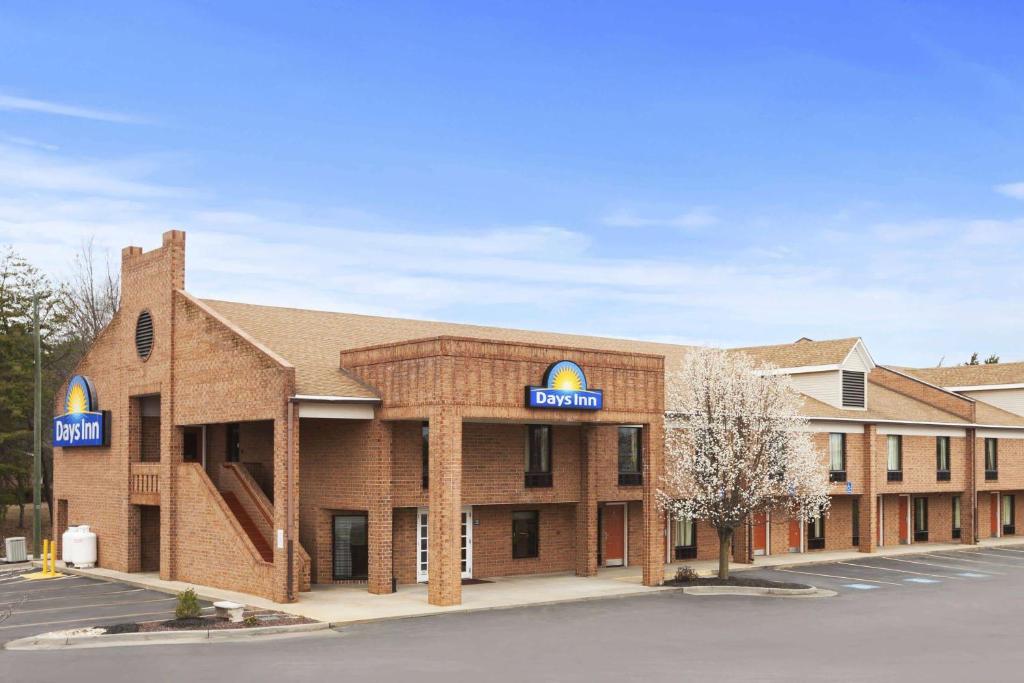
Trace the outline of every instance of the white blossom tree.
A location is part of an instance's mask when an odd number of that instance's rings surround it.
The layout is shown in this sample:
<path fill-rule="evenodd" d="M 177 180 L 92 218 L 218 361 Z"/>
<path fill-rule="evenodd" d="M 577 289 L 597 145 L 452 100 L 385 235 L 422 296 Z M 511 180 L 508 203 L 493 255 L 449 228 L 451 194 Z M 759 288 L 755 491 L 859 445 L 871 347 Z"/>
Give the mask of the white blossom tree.
<path fill-rule="evenodd" d="M 753 515 L 782 509 L 803 523 L 829 510 L 829 483 L 824 454 L 816 454 L 806 420 L 801 417 L 801 398 L 786 375 L 771 374 L 772 366 L 756 366 L 746 354 L 702 347 L 687 355 L 681 370 L 668 377 L 665 458 L 665 474 L 657 495 L 661 506 L 674 519 L 687 518 L 708 523 L 717 530 L 720 544 L 719 579 L 728 579 L 730 549 L 734 532 Z"/>

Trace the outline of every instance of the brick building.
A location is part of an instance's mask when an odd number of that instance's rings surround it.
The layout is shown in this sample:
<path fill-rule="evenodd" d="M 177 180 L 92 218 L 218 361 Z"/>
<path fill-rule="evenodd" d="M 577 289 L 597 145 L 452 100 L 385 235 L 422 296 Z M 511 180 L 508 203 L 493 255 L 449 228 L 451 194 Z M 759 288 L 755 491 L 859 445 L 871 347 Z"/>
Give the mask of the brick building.
<path fill-rule="evenodd" d="M 54 538 L 70 524 L 90 524 L 99 537 L 99 566 L 252 593 L 280 601 L 294 600 L 313 583 L 365 583 L 370 593 L 390 593 L 395 585 L 426 581 L 432 604 L 458 604 L 463 581 L 515 574 L 570 572 L 591 577 L 603 566 L 640 566 L 647 586 L 662 582 L 666 562 L 718 556 L 717 535 L 703 524 L 665 518 L 654 502 L 662 455 L 665 386 L 687 349 L 676 345 L 272 307 L 198 299 L 185 291 L 185 234 L 171 230 L 155 251 L 122 250 L 122 307 L 76 370 L 87 382 L 88 414 L 104 416 L 107 443 L 54 449 Z M 739 349 L 793 377 L 834 484 L 834 502 L 829 516 L 806 526 L 772 514 L 752 521 L 731 550 L 740 562 L 765 554 L 937 541 L 1013 533 L 1024 477 L 1022 409 L 938 385 L 919 372 L 878 367 L 859 338 Z"/>

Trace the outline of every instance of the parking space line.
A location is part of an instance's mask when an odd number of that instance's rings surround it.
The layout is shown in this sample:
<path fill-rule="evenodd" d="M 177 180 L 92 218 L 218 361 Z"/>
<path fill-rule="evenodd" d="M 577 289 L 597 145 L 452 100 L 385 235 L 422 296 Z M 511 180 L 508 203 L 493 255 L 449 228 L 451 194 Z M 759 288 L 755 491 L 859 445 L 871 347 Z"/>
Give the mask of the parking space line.
<path fill-rule="evenodd" d="M 962 571 L 965 567 L 939 564 L 915 560 L 909 560 L 901 558 L 889 557 L 882 557 L 881 559 L 892 561 L 914 564 L 938 567 L 955 571 Z M 1005 575 L 1005 573 L 986 569 L 985 572 L 994 575 Z"/>
<path fill-rule="evenodd" d="M 959 578 L 957 577 L 948 577 L 944 575 L 940 575 L 929 573 L 907 570 L 884 567 L 846 562 L 837 562 L 837 564 L 886 571 L 923 576 L 942 578 Z"/>
<path fill-rule="evenodd" d="M 29 614 L 46 612 L 61 611 L 68 612 L 80 609 L 107 607 L 114 607 L 175 601 L 176 597 L 166 597 L 162 598 L 132 602 L 111 602 L 74 606 L 51 607 L 36 609 L 21 609 L 15 614 Z"/>
<path fill-rule="evenodd" d="M 87 621 L 105 621 L 132 617 L 155 616 L 171 614 L 169 610 L 164 611 L 103 616 L 94 616 L 75 619 L 41 622 L 37 622 L 26 624 L 16 624 L 0 626 L 0 630 L 6 630 L 10 629 L 73 623 Z M 213 610 L 215 608 L 211 607 L 202 608 L 203 611 Z"/>
<path fill-rule="evenodd" d="M 28 598 L 26 603 L 33 603 L 46 601 L 61 600 L 66 599 L 70 596 L 61 595 L 55 596 L 40 598 Z M 114 591 L 106 593 L 101 593 L 97 598 L 101 596 L 124 594 L 125 593 L 141 592 L 148 589 L 142 588 L 132 588 L 124 590 Z"/>
<path fill-rule="evenodd" d="M 965 562 L 973 564 L 980 564 L 1020 569 L 1021 565 L 1010 564 L 993 562 L 984 560 L 977 560 L 959 557 L 951 557 L 947 555 L 934 555 L 937 557 L 951 561 L 960 562 Z"/>
<path fill-rule="evenodd" d="M 1011 559 L 1009 560 L 1018 559 L 1024 561 L 1024 558 L 1019 558 L 998 553 L 989 552 L 982 550 L 965 550 L 961 551 L 954 551 L 957 552 L 968 553 L 974 555 L 981 555 L 993 557 L 997 557 L 1003 559 Z M 1024 567 L 1024 562 L 1018 566 Z"/>
<path fill-rule="evenodd" d="M 63 584 L 59 586 L 55 586 L 51 585 L 44 588 L 37 588 L 35 584 L 24 582 L 18 585 L 23 586 L 23 590 L 14 590 L 0 591 L 0 597 L 7 595 L 19 595 L 25 591 L 32 594 L 38 593 L 58 591 L 64 591 L 104 586 L 109 586 L 110 582 L 84 583 L 77 583 L 73 585 L 69 585 Z"/>
<path fill-rule="evenodd" d="M 817 576 L 825 577 L 857 582 L 865 581 L 871 583 L 888 584 L 886 585 L 900 586 L 900 583 L 880 580 L 876 579 L 866 579 L 830 574 L 800 571 L 789 569 L 774 569 L 777 571 L 798 574 Z"/>

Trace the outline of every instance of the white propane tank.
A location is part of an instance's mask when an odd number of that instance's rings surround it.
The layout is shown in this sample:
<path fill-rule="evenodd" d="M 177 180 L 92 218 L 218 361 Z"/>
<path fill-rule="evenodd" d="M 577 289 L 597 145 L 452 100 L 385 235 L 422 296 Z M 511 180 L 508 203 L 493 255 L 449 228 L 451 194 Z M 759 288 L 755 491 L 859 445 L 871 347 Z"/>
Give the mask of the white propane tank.
<path fill-rule="evenodd" d="M 62 555 L 66 563 L 72 566 L 80 568 L 89 568 L 94 567 L 97 559 L 97 535 L 90 530 L 88 524 L 70 528 L 63 536 L 64 547 Z"/>
<path fill-rule="evenodd" d="M 62 535 L 62 554 L 60 559 L 67 565 L 69 565 L 69 556 L 68 556 L 70 544 L 70 540 L 76 527 L 69 527 Z"/>

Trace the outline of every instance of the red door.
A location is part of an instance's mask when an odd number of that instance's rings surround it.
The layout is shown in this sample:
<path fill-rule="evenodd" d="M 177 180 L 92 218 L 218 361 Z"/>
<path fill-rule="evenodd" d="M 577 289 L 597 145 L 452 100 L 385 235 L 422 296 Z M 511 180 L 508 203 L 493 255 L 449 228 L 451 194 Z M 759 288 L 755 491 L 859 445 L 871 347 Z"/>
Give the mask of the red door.
<path fill-rule="evenodd" d="M 767 551 L 767 517 L 764 513 L 753 516 L 753 551 L 755 555 L 765 555 Z"/>
<path fill-rule="evenodd" d="M 909 496 L 899 496 L 899 533 L 900 543 L 905 544 L 909 543 L 908 515 L 909 515 Z"/>
<path fill-rule="evenodd" d="M 877 539 L 876 541 L 879 546 L 883 546 L 884 506 L 882 496 L 877 496 Z"/>
<path fill-rule="evenodd" d="M 990 497 L 990 514 L 991 536 L 995 537 L 999 536 L 999 493 L 992 493 Z"/>
<path fill-rule="evenodd" d="M 788 545 L 790 552 L 801 552 L 801 523 L 797 520 L 791 520 L 789 526 L 788 541 Z"/>
<path fill-rule="evenodd" d="M 602 508 L 603 558 L 606 566 L 622 566 L 625 562 L 625 505 L 607 505 Z"/>

